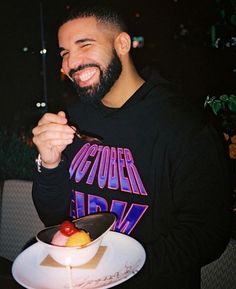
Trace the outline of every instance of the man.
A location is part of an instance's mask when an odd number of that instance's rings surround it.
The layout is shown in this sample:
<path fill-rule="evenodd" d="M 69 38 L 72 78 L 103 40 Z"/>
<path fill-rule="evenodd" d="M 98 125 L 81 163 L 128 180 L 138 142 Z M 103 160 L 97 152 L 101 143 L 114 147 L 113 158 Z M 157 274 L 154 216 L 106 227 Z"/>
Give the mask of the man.
<path fill-rule="evenodd" d="M 33 189 L 33 199 L 39 215 L 46 226 L 60 223 L 69 217 L 77 218 L 100 211 L 111 211 L 116 214 L 117 220 L 114 230 L 130 235 L 140 241 L 146 250 L 147 258 L 144 266 L 138 274 L 119 287 L 126 288 L 192 289 L 200 287 L 200 270 L 201 266 L 219 257 L 227 245 L 230 234 L 230 192 L 225 154 L 218 137 L 214 130 L 206 124 L 202 115 L 182 101 L 173 93 L 168 83 L 154 73 L 139 75 L 130 57 L 131 39 L 119 14 L 105 6 L 87 4 L 69 16 L 59 28 L 58 37 L 63 71 L 74 84 L 79 96 L 78 104 L 68 109 L 67 113 L 61 111 L 56 114 L 46 113 L 33 130 L 33 140 L 39 150 L 38 170 L 35 174 Z M 74 125 L 78 125 L 82 133 L 101 140 L 92 142 L 76 136 Z"/>

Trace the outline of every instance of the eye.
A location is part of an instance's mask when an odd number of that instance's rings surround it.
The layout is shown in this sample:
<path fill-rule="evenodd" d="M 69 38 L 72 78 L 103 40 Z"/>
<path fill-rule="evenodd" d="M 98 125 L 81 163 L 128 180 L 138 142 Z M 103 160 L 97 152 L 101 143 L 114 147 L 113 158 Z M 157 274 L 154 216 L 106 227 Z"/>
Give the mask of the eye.
<path fill-rule="evenodd" d="M 87 47 L 91 45 L 91 43 L 85 43 L 87 44 L 84 44 L 80 47 L 84 48 Z"/>
<path fill-rule="evenodd" d="M 68 54 L 68 51 L 62 51 L 60 54 L 60 55 L 62 58 Z"/>

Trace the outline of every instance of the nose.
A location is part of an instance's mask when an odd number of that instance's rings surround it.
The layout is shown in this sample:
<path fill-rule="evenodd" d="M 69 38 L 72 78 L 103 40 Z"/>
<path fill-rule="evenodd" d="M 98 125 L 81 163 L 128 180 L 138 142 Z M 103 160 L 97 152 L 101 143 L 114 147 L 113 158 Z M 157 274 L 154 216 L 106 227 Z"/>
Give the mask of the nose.
<path fill-rule="evenodd" d="M 82 60 L 82 59 L 81 55 L 77 52 L 70 52 L 64 60 L 63 58 L 63 69 L 67 71 L 68 72 L 72 69 L 76 69 L 80 64 L 81 66 Z"/>

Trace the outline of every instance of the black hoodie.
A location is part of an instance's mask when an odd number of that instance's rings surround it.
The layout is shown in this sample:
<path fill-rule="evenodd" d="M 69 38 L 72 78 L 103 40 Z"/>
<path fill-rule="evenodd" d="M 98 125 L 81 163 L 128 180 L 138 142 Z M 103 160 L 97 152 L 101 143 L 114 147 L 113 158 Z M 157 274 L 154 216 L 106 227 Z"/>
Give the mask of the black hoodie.
<path fill-rule="evenodd" d="M 158 74 L 152 73 L 146 81 L 120 109 L 107 108 L 101 104 L 79 103 L 68 109 L 68 116 L 71 122 L 77 124 L 83 132 L 102 137 L 102 143 L 87 143 L 78 138 L 64 151 L 63 159 L 58 168 L 50 170 L 44 168 L 41 173 L 36 172 L 33 187 L 33 199 L 40 218 L 46 226 L 60 223 L 69 216 L 76 218 L 99 211 L 113 211 L 117 216 L 115 230 L 136 238 L 145 247 L 147 258 L 144 266 L 139 273 L 118 287 L 125 288 L 191 289 L 200 288 L 200 267 L 219 257 L 225 248 L 230 238 L 230 190 L 226 155 L 218 135 L 205 121 L 204 114 L 174 93 L 168 82 L 159 77 Z"/>

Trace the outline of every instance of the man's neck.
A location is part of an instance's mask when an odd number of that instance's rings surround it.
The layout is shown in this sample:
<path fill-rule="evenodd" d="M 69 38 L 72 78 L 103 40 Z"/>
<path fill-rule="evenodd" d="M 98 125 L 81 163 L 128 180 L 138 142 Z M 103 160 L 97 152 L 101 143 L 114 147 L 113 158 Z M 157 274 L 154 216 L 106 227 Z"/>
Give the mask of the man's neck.
<path fill-rule="evenodd" d="M 133 69 L 127 73 L 123 72 L 121 74 L 119 78 L 115 83 L 111 89 L 105 96 L 102 100 L 102 102 L 105 106 L 110 107 L 118 108 L 122 106 L 143 84 L 145 82 L 137 72 L 135 69 Z"/>

